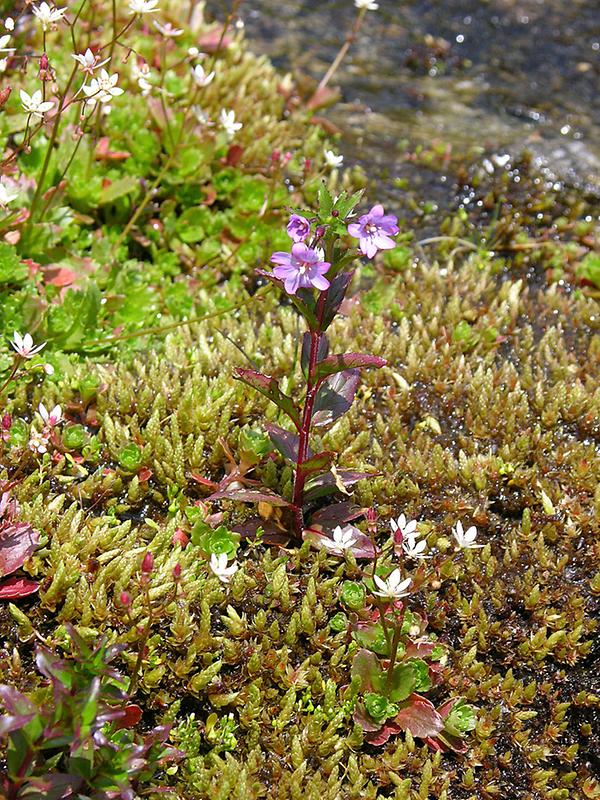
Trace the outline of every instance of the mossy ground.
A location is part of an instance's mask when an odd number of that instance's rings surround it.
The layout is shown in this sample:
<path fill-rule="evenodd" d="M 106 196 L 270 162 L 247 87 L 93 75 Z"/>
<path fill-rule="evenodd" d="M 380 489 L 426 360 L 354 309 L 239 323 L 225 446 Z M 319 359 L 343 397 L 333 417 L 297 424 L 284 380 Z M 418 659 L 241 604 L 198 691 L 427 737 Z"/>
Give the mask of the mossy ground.
<path fill-rule="evenodd" d="M 388 538 L 388 518 L 403 512 L 426 524 L 434 584 L 409 599 L 451 651 L 437 699 L 463 695 L 480 710 L 467 755 L 441 755 L 403 735 L 379 749 L 364 744 L 344 694 L 355 644 L 330 628 L 343 580 L 359 578 L 357 563 L 302 548 L 242 544 L 230 588 L 218 582 L 197 546 L 172 543 L 177 528 L 190 529 L 185 511 L 210 493 L 202 481 L 224 476 L 242 428 L 277 419 L 273 407 L 232 378 L 233 367 L 251 363 L 280 379 L 285 390 L 300 387 L 297 314 L 274 293 L 258 287 L 252 271 L 271 247 L 262 240 L 231 265 L 221 266 L 230 241 L 213 232 L 218 254 L 209 258 L 197 241 L 167 237 L 155 249 L 177 249 L 177 276 L 194 301 L 169 316 L 160 297 L 149 314 L 101 318 L 62 354 L 57 332 L 48 349 L 57 367 L 57 380 L 17 386 L 6 407 L 29 422 L 38 403 L 60 403 L 82 442 L 61 457 L 38 459 L 25 450 L 19 465 L 3 450 L 0 479 L 14 479 L 23 514 L 42 534 L 42 545 L 26 568 L 41 583 L 38 595 L 1 607 L 0 678 L 34 695 L 41 685 L 31 658 L 40 636 L 57 648 L 66 642 L 64 623 L 71 622 L 91 641 L 104 634 L 128 647 L 121 657 L 123 671 L 133 673 L 147 616 L 139 581 L 140 560 L 149 548 L 156 560 L 150 591 L 155 610 L 135 700 L 145 711 L 140 726 L 173 721 L 172 738 L 189 756 L 160 778 L 178 797 L 221 800 L 260 798 L 346 800 L 364 798 L 578 800 L 600 797 L 600 693 L 596 620 L 600 606 L 599 475 L 600 396 L 598 302 L 566 279 L 549 285 L 541 254 L 500 262 L 485 252 L 443 250 L 439 261 L 428 260 L 422 248 L 405 241 L 397 259 L 359 270 L 342 318 L 331 327 L 332 350 L 384 355 L 389 366 L 366 374 L 353 409 L 324 436 L 323 445 L 339 453 L 339 463 L 378 473 L 354 491 L 356 504 L 377 509 L 381 542 Z M 314 132 L 302 142 L 305 120 L 284 113 L 275 75 L 268 63 L 248 55 L 236 49 L 228 77 L 216 80 L 207 99 L 216 108 L 249 97 L 262 113 L 245 117 L 243 171 L 268 162 L 273 148 L 297 146 L 296 185 L 301 185 L 302 155 L 322 159 L 322 137 Z M 156 214 L 168 222 L 186 203 L 185 190 L 176 189 L 177 203 L 152 206 L 127 245 L 128 273 L 162 287 L 151 231 Z M 292 471 L 274 457 L 254 471 L 265 485 L 290 496 Z M 483 548 L 454 556 L 450 530 L 458 519 L 477 525 Z M 208 312 L 213 316 L 162 335 L 137 336 L 140 327 Z M 100 355 L 83 356 L 116 323 L 125 325 L 127 348 L 105 342 Z M 209 507 L 232 525 L 253 513 L 251 507 L 229 501 Z M 217 152 L 206 172 L 193 176 L 205 189 L 223 165 Z M 268 223 L 282 235 L 287 185 Z M 262 186 L 259 204 L 241 208 L 242 223 L 251 227 L 265 197 Z M 135 469 L 128 469 L 123 449 L 133 442 L 142 454 Z M 123 283 L 101 287 L 107 297 L 136 295 Z M 98 215 L 108 238 L 119 228 Z M 119 599 L 124 590 L 133 598 L 129 613 Z M 278 511 L 263 505 L 261 514 L 276 520 Z M 177 562 L 183 569 L 177 587 L 172 571 Z M 205 725 L 213 713 L 220 719 L 216 729 Z M 228 199 L 210 213 L 229 212 Z"/>
<path fill-rule="evenodd" d="M 236 314 L 179 330 L 133 363 L 84 364 L 81 373 L 98 375 L 99 394 L 84 411 L 76 392 L 68 399 L 71 419 L 87 421 L 103 444 L 103 460 L 86 475 L 65 467 L 31 472 L 18 489 L 25 513 L 47 540 L 29 570 L 43 580 L 39 598 L 21 603 L 19 616 L 3 609 L 6 657 L 16 647 L 23 665 L 12 678 L 30 688 L 31 626 L 53 639 L 61 622 L 72 621 L 93 636 L 105 632 L 132 647 L 124 662 L 133 665 L 139 633 L 125 618 L 117 598 L 124 588 L 134 596 L 132 616 L 139 625 L 144 613 L 135 578 L 142 553 L 151 548 L 158 566 L 151 593 L 157 603 L 173 589 L 171 570 L 177 561 L 183 566 L 182 589 L 154 625 L 139 691 L 148 715 L 183 722 L 186 743 L 198 756 L 180 767 L 175 779 L 180 797 L 490 797 L 555 798 L 582 797 L 598 767 L 598 653 L 593 644 L 598 608 L 598 412 L 596 302 L 560 288 L 534 285 L 508 273 L 490 276 L 473 257 L 456 264 L 415 264 L 394 278 L 379 271 L 376 280 L 394 281 L 394 312 L 368 316 L 359 303 L 332 330 L 333 343 L 386 356 L 390 366 L 367 377 L 354 411 L 328 434 L 326 444 L 359 468 L 371 463 L 382 475 L 359 485 L 354 499 L 377 508 L 384 537 L 386 518 L 402 510 L 430 524 L 428 540 L 443 578 L 439 589 L 418 595 L 411 601 L 428 613 L 432 629 L 453 648 L 444 686 L 482 709 L 468 756 L 439 756 L 409 740 L 395 741 L 381 751 L 360 746 L 361 734 L 344 714 L 339 691 L 347 683 L 351 647 L 344 633 L 333 635 L 327 622 L 339 608 L 337 592 L 343 577 L 356 577 L 356 565 L 309 551 L 243 547 L 229 595 L 209 572 L 193 544 L 182 551 L 170 542 L 175 529 L 186 522 L 179 508 L 207 495 L 193 476 L 220 477 L 228 466 L 220 439 L 234 451 L 241 426 L 256 426 L 273 412 L 230 377 L 233 366 L 244 362 L 236 343 L 253 359 L 283 378 L 295 356 L 296 313 L 270 294 Z M 209 712 L 234 713 L 237 744 L 231 753 L 217 755 L 199 732 Z M 447 558 L 449 529 L 457 518 L 475 521 L 485 547 L 454 562 Z M 153 476 L 144 482 L 114 465 L 125 442 L 136 441 Z M 267 484 L 289 492 L 290 474 L 272 461 L 262 475 Z M 464 343 L 451 334 L 466 319 L 480 338 Z M 240 506 L 231 502 L 226 518 L 240 517 Z M 191 711 L 200 727 L 184 722 Z"/>

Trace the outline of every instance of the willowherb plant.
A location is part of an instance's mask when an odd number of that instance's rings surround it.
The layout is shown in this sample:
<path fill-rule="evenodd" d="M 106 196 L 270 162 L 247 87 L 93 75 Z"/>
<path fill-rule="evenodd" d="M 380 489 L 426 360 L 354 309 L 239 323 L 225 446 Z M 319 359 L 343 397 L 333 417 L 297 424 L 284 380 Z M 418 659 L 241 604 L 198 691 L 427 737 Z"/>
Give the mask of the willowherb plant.
<path fill-rule="evenodd" d="M 69 626 L 73 652 L 70 658 L 61 658 L 46 648 L 38 648 L 36 655 L 37 670 L 48 680 L 49 688 L 34 700 L 9 685 L 0 685 L 0 701 L 6 712 L 0 719 L 0 737 L 7 740 L 6 760 L 0 773 L 0 787 L 6 800 L 79 797 L 134 799 L 138 783 L 147 783 L 162 765 L 179 757 L 180 753 L 165 744 L 171 726 L 158 726 L 143 736 L 130 729 L 141 718 L 141 708 L 128 704 L 128 694 L 124 691 L 125 679 L 110 665 L 124 646 L 109 646 L 103 640 L 94 646 L 89 645 Z"/>
<path fill-rule="evenodd" d="M 347 493 L 348 488 L 370 474 L 340 467 L 335 462 L 336 454 L 330 451 L 314 452 L 309 445 L 313 428 L 326 428 L 350 409 L 358 387 L 360 368 L 381 368 L 387 361 L 375 355 L 358 353 L 330 353 L 327 332 L 339 311 L 353 276 L 350 266 L 360 252 L 371 259 L 379 250 L 394 248 L 394 237 L 398 230 L 396 217 L 385 214 L 381 205 L 376 205 L 356 222 L 347 223 L 361 198 L 361 192 L 350 196 L 344 192 L 334 199 L 323 185 L 319 194 L 318 214 L 311 218 L 298 214 L 291 215 L 287 228 L 292 244 L 290 252 L 275 252 L 272 257 L 273 272 L 258 272 L 287 294 L 304 320 L 306 327 L 301 344 L 301 367 L 305 382 L 305 394 L 302 403 L 283 393 L 277 379 L 254 370 L 238 368 L 234 376 L 268 397 L 288 418 L 294 427 L 293 432 L 271 423 L 266 428 L 273 445 L 294 467 L 293 497 L 290 504 L 282 498 L 246 490 L 227 489 L 211 496 L 245 500 L 270 500 L 279 505 L 289 505 L 292 511 L 294 536 L 300 540 L 305 529 L 305 512 L 307 504 L 338 490 Z M 359 239 L 359 252 L 346 246 L 348 235 Z"/>

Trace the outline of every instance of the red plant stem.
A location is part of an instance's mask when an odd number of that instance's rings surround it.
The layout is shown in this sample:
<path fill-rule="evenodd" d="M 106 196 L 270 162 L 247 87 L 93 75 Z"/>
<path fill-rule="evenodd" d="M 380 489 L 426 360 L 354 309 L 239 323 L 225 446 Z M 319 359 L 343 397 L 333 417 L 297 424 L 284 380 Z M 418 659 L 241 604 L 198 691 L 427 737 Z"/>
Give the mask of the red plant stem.
<path fill-rule="evenodd" d="M 295 518 L 295 533 L 300 539 L 303 528 L 303 517 L 302 510 L 305 476 L 302 466 L 307 459 L 310 431 L 314 404 L 319 386 L 319 382 L 316 376 L 316 372 L 320 332 L 310 330 L 310 344 L 306 396 L 299 436 L 297 460 L 293 496 L 293 502 Z"/>

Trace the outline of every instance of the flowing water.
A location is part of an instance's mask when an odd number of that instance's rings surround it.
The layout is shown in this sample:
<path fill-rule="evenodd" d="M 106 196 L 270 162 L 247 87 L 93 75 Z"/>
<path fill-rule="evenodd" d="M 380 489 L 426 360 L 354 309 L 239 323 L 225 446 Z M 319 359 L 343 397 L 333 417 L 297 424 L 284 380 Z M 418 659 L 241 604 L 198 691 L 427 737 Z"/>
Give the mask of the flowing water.
<path fill-rule="evenodd" d="M 575 185 L 587 194 L 600 195 L 600 105 L 597 92 L 600 74 L 600 3 L 594 0 L 379 0 L 379 10 L 367 13 L 362 31 L 332 83 L 341 87 L 342 99 L 326 115 L 343 132 L 339 147 L 348 164 L 361 163 L 386 197 L 395 195 L 401 178 L 419 186 L 420 198 L 448 208 L 456 201 L 454 180 L 441 169 L 430 170 L 413 157 L 417 145 L 444 150 L 452 160 L 479 158 L 485 169 L 500 168 L 524 150 L 529 151 L 546 180 Z M 356 14 L 352 0 L 245 0 L 240 11 L 249 39 L 256 50 L 268 53 L 278 67 L 320 79 L 341 44 Z"/>

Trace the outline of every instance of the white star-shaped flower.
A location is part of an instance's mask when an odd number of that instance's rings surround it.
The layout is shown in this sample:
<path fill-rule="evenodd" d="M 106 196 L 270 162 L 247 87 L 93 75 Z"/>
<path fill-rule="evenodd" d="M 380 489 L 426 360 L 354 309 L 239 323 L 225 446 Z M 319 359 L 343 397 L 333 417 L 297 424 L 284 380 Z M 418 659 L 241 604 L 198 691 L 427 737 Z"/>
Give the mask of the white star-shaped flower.
<path fill-rule="evenodd" d="M 241 122 L 236 122 L 234 110 L 227 110 L 223 109 L 220 113 L 219 118 L 221 125 L 229 138 L 233 138 L 236 132 L 240 130 L 243 126 Z"/>
<path fill-rule="evenodd" d="M 159 10 L 158 5 L 159 0 L 130 0 L 129 7 L 132 12 L 137 14 L 154 13 Z"/>
<path fill-rule="evenodd" d="M 9 189 L 0 177 L 0 208 L 6 208 L 10 202 L 12 202 L 18 195 L 18 193 L 13 192 Z"/>
<path fill-rule="evenodd" d="M 325 149 L 324 153 L 325 159 L 327 165 L 332 168 L 336 168 L 342 165 L 344 159 L 342 155 L 335 154 L 332 150 Z"/>
<path fill-rule="evenodd" d="M 324 538 L 321 539 L 321 543 L 326 549 L 330 550 L 343 551 L 351 548 L 356 543 L 357 539 L 356 533 L 352 526 L 348 525 L 344 527 L 338 526 L 333 530 L 332 539 Z"/>
<path fill-rule="evenodd" d="M 458 521 L 453 529 L 453 535 L 458 545 L 462 549 L 474 549 L 483 547 L 483 545 L 476 543 L 477 530 L 475 526 L 470 526 L 465 532 L 461 521 Z"/>
<path fill-rule="evenodd" d="M 169 22 L 162 24 L 156 20 L 152 23 L 160 33 L 167 38 L 176 37 L 180 36 L 184 33 L 183 29 L 178 29 L 173 27 Z"/>
<path fill-rule="evenodd" d="M 403 537 L 408 537 L 413 536 L 418 538 L 421 534 L 417 530 L 417 520 L 407 520 L 404 514 L 401 514 L 396 520 L 392 519 L 390 521 L 390 526 L 393 533 L 396 534 L 397 532 L 401 533 Z"/>
<path fill-rule="evenodd" d="M 11 343 L 11 345 L 16 352 L 23 358 L 30 359 L 45 347 L 46 343 L 45 342 L 34 347 L 32 336 L 27 332 L 22 338 L 19 333 L 15 331 Z"/>
<path fill-rule="evenodd" d="M 194 81 L 199 87 L 204 87 L 211 83 L 215 76 L 214 70 L 207 74 L 204 69 L 201 65 L 196 65 L 191 71 Z"/>
<path fill-rule="evenodd" d="M 102 69 L 98 78 L 93 78 L 89 84 L 82 87 L 84 92 L 88 98 L 87 103 L 93 106 L 97 101 L 103 104 L 111 102 L 112 98 L 123 94 L 124 90 L 116 86 L 119 77 L 117 73 L 111 75 L 104 69 Z"/>
<path fill-rule="evenodd" d="M 210 567 L 213 573 L 218 577 L 221 582 L 228 583 L 233 575 L 238 569 L 237 563 L 235 561 L 229 566 L 227 566 L 228 558 L 226 553 L 222 553 L 218 555 L 212 553 L 210 561 Z"/>
<path fill-rule="evenodd" d="M 378 3 L 374 2 L 374 0 L 354 0 L 355 7 L 361 10 L 363 9 L 376 11 L 379 7 Z"/>
<path fill-rule="evenodd" d="M 49 27 L 59 22 L 63 17 L 67 10 L 66 8 L 58 9 L 60 8 L 52 7 L 46 2 L 42 2 L 37 8 L 34 4 L 32 8 L 33 14 L 37 17 L 42 26 L 43 31 L 47 31 Z"/>
<path fill-rule="evenodd" d="M 374 578 L 374 582 L 380 591 L 374 591 L 375 595 L 385 598 L 394 599 L 398 599 L 408 594 L 407 590 L 411 583 L 411 577 L 401 581 L 401 575 L 400 571 L 397 567 L 385 581 L 375 574 Z"/>
<path fill-rule="evenodd" d="M 54 105 L 54 101 L 43 101 L 42 91 L 39 89 L 34 92 L 33 95 L 29 95 L 25 90 L 21 89 L 20 92 L 20 97 L 23 107 L 26 112 L 42 119 L 45 113 L 47 113 Z"/>
<path fill-rule="evenodd" d="M 6 34 L 0 37 L 0 52 L 7 53 L 11 53 L 15 51 L 15 48 L 10 48 L 6 46 L 9 42 L 11 38 L 10 34 Z"/>
<path fill-rule="evenodd" d="M 93 71 L 101 67 L 109 61 L 109 58 L 99 61 L 99 56 L 93 53 L 89 47 L 84 54 L 72 54 L 72 56 L 80 65 L 85 73 L 92 75 Z"/>
<path fill-rule="evenodd" d="M 41 401 L 38 407 L 38 411 L 45 425 L 49 427 L 53 427 L 59 424 L 62 420 L 62 410 L 60 405 L 56 405 L 50 412 Z"/>

